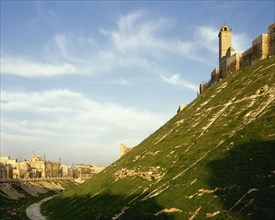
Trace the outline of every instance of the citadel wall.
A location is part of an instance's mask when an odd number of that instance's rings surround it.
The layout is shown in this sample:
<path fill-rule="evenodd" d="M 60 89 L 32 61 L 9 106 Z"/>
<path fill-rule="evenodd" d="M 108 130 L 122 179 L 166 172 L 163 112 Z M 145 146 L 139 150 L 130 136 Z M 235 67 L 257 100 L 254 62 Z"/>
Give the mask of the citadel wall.
<path fill-rule="evenodd" d="M 268 34 L 263 34 L 259 36 L 254 40 L 253 39 L 252 46 L 252 63 L 254 63 L 263 59 L 267 58 L 268 56 L 269 49 Z"/>
<path fill-rule="evenodd" d="M 211 74 L 211 84 L 214 84 L 219 80 L 220 76 L 220 71 L 219 67 L 218 67 L 214 69 Z"/>
<path fill-rule="evenodd" d="M 202 93 L 212 85 L 224 78 L 229 74 L 233 73 L 237 70 L 246 66 L 249 66 L 263 59 L 265 59 L 272 55 L 275 55 L 275 22 L 268 27 L 268 33 L 260 35 L 252 41 L 252 46 L 248 49 L 242 53 L 237 53 L 234 48 L 231 47 L 231 38 L 232 30 L 225 23 L 222 27 L 218 36 L 219 38 L 219 67 L 214 69 L 211 74 L 211 80 L 207 83 L 202 82 L 199 88 L 198 95 Z"/>
<path fill-rule="evenodd" d="M 269 40 L 268 38 L 269 44 L 269 55 L 274 55 L 275 53 L 275 23 L 273 23 L 273 24 L 269 26 L 268 31 L 268 32 Z"/>
<path fill-rule="evenodd" d="M 242 68 L 246 66 L 250 66 L 251 65 L 252 57 L 252 48 L 247 49 L 245 52 L 242 53 L 242 57 L 240 61 L 240 68 Z"/>

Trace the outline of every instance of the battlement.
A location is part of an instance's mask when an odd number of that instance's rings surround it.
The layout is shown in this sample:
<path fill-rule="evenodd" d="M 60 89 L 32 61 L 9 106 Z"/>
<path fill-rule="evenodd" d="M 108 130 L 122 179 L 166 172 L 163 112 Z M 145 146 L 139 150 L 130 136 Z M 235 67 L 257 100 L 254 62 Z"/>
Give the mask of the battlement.
<path fill-rule="evenodd" d="M 211 75 L 211 79 L 208 83 L 202 82 L 199 87 L 198 95 L 202 94 L 202 93 L 212 85 L 224 78 L 229 74 L 233 73 L 237 70 L 246 66 L 249 66 L 263 59 L 265 59 L 272 55 L 275 55 L 275 22 L 268 27 L 268 33 L 260 35 L 252 41 L 252 46 L 245 51 L 239 53 L 235 51 L 231 44 L 232 30 L 230 27 L 225 24 L 221 28 L 218 36 L 219 38 L 219 66 L 212 71 Z"/>

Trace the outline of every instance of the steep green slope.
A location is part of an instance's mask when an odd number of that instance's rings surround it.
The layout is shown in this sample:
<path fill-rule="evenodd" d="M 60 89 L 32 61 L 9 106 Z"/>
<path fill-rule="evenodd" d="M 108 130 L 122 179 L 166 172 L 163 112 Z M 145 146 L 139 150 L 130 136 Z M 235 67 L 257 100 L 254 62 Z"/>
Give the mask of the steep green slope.
<path fill-rule="evenodd" d="M 275 56 L 248 67 L 240 70 L 210 88 L 162 127 L 146 139 L 126 155 L 89 181 L 43 205 L 43 211 L 52 219 L 191 219 L 275 219 L 275 105 L 274 101 L 275 93 Z"/>

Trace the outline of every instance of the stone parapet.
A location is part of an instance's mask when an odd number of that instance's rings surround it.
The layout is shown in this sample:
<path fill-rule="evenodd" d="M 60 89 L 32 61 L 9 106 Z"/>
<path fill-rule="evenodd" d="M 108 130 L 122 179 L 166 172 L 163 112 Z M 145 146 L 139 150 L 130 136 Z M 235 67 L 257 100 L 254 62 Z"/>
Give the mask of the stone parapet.
<path fill-rule="evenodd" d="M 268 34 L 262 34 L 256 38 L 252 43 L 252 63 L 259 61 L 268 57 L 269 50 L 268 39 Z"/>
<path fill-rule="evenodd" d="M 218 36 L 219 38 L 219 68 L 215 68 L 211 75 L 211 79 L 209 83 L 201 83 L 199 87 L 198 95 L 202 94 L 204 91 L 217 82 L 221 79 L 225 78 L 227 75 L 232 73 L 239 69 L 244 67 L 249 66 L 263 59 L 265 59 L 272 55 L 275 55 L 275 22 L 268 27 L 268 33 L 259 35 L 256 39 L 254 39 L 252 43 L 252 47 L 251 47 L 242 53 L 237 53 L 231 45 L 231 37 L 232 31 L 227 25 L 223 25 Z"/>

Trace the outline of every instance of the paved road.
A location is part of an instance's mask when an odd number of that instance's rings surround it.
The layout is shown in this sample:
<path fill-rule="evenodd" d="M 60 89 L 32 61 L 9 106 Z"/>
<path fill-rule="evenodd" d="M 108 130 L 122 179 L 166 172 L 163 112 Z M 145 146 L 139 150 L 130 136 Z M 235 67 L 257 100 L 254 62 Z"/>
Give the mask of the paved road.
<path fill-rule="evenodd" d="M 46 217 L 41 214 L 40 209 L 41 204 L 59 195 L 55 195 L 53 196 L 47 197 L 38 202 L 31 205 L 26 209 L 26 213 L 29 219 L 34 220 L 47 220 Z"/>

